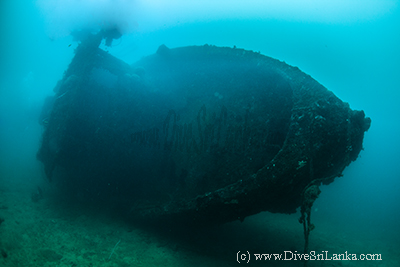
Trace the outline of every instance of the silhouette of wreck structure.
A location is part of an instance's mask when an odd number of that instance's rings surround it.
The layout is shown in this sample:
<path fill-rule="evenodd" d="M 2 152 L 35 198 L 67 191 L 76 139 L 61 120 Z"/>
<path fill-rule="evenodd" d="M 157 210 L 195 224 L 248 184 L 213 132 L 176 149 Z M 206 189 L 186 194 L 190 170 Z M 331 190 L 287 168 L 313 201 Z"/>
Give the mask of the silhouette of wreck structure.
<path fill-rule="evenodd" d="M 364 133 L 370 126 L 371 120 L 361 111 L 354 110 L 311 77 L 298 69 L 278 60 L 247 50 L 207 45 L 182 47 L 170 49 L 163 45 L 152 55 L 143 58 L 131 66 L 99 48 L 99 39 L 88 39 L 77 47 L 74 58 L 55 88 L 55 95 L 47 109 L 41 146 L 36 157 L 44 164 L 47 178 L 64 192 L 75 198 L 102 203 L 114 203 L 134 218 L 148 220 L 174 220 L 192 223 L 210 224 L 241 220 L 250 215 L 265 211 L 293 214 L 299 206 L 307 210 L 319 193 L 318 185 L 332 183 L 352 161 L 356 160 L 362 148 Z"/>

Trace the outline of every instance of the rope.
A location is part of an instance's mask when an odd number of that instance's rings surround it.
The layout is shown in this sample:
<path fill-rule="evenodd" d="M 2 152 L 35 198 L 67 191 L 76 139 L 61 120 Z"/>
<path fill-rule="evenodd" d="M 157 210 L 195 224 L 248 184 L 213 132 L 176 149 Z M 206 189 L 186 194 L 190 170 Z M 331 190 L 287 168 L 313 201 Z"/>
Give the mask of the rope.
<path fill-rule="evenodd" d="M 310 185 L 304 190 L 303 201 L 301 207 L 301 217 L 299 218 L 299 222 L 303 224 L 304 235 L 305 241 L 304 250 L 304 254 L 308 254 L 309 235 L 311 231 L 315 228 L 315 225 L 311 223 L 311 209 L 314 202 L 318 197 L 321 192 L 318 185 Z M 304 262 L 304 266 L 307 266 L 307 261 L 305 260 Z"/>

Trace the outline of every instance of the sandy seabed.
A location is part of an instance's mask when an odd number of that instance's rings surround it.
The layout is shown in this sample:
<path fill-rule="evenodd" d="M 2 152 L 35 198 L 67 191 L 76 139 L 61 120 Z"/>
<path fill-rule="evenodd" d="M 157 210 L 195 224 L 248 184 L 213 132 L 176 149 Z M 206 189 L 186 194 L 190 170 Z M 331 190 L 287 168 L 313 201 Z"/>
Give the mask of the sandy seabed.
<path fill-rule="evenodd" d="M 97 210 L 79 205 L 68 205 L 58 202 L 44 189 L 44 198 L 36 202 L 32 201 L 31 190 L 2 186 L 0 190 L 0 218 L 5 219 L 0 225 L 0 266 L 46 267 L 51 266 L 67 267 L 78 266 L 188 266 L 207 266 L 211 267 L 238 266 L 303 266 L 303 262 L 295 258 L 294 253 L 302 253 L 304 244 L 302 225 L 298 223 L 299 214 L 291 215 L 264 213 L 249 217 L 242 222 L 234 222 L 205 229 L 176 229 L 170 226 L 161 225 L 148 227 L 130 222 L 108 209 Z M 317 254 L 323 254 L 332 257 L 336 254 L 354 254 L 358 257 L 362 254 L 381 254 L 382 260 L 377 261 L 369 260 L 358 261 L 348 260 L 316 260 L 308 261 L 308 266 L 400 266 L 400 245 L 398 233 L 386 233 L 384 229 L 367 230 L 353 225 L 333 224 L 320 218 L 314 213 L 315 230 L 311 232 L 309 249 Z M 281 254 L 281 260 L 257 258 L 255 254 Z M 293 260 L 283 260 L 285 255 Z"/>

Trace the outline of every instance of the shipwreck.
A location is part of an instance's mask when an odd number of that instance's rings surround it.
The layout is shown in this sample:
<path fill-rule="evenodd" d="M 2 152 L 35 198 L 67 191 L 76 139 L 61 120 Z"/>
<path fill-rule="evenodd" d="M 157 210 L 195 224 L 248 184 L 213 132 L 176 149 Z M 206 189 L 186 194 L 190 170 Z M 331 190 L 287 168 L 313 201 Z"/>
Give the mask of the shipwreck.
<path fill-rule="evenodd" d="M 134 218 L 142 220 L 170 220 L 196 224 L 213 224 L 239 220 L 262 211 L 293 213 L 301 206 L 304 222 L 312 204 L 319 193 L 319 185 L 332 183 L 352 161 L 356 160 L 362 148 L 364 133 L 369 129 L 371 121 L 362 111 L 353 110 L 330 91 L 296 67 L 258 53 L 236 48 L 218 47 L 210 45 L 181 47 L 170 49 L 163 45 L 152 55 L 145 57 L 130 66 L 98 47 L 100 41 L 93 36 L 78 45 L 72 61 L 54 90 L 55 94 L 46 106 L 42 140 L 37 156 L 44 166 L 48 179 L 66 193 L 83 200 L 113 202 Z"/>

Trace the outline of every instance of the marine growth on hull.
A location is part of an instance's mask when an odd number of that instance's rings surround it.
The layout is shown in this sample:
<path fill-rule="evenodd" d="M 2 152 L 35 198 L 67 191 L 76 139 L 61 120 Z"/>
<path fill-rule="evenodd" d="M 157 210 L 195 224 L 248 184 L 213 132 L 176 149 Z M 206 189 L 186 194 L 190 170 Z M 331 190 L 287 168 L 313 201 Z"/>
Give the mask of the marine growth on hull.
<path fill-rule="evenodd" d="M 45 105 L 44 132 L 37 158 L 43 162 L 48 179 L 64 193 L 84 201 L 112 202 L 134 218 L 142 220 L 170 220 L 196 224 L 213 224 L 239 220 L 262 211 L 293 213 L 300 206 L 303 214 L 301 221 L 306 221 L 312 204 L 319 194 L 318 185 L 331 183 L 358 155 L 362 147 L 364 133 L 370 127 L 370 119 L 366 118 L 363 111 L 355 111 L 307 74 L 281 61 L 247 50 L 206 45 L 170 49 L 162 44 L 156 53 L 129 65 L 97 47 L 100 42 L 96 36 L 90 36 L 77 47 L 73 60 L 55 88 L 55 96 L 49 99 Z"/>

